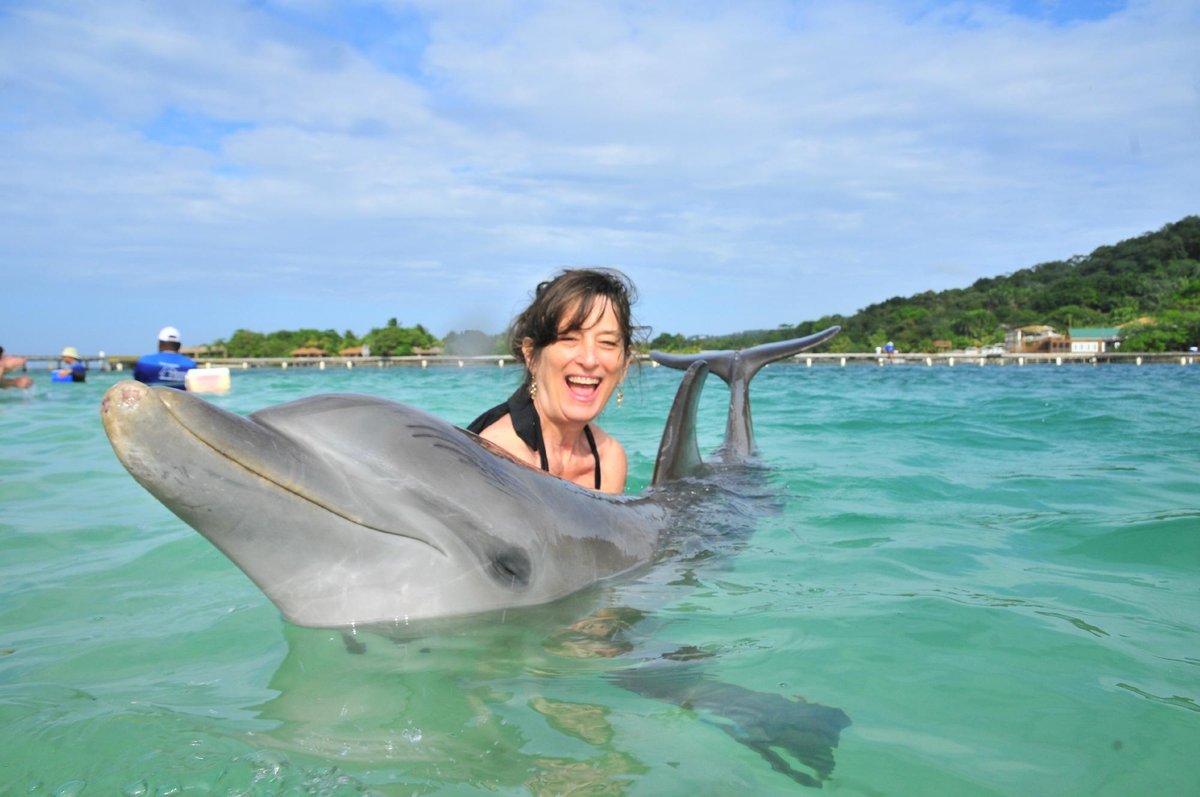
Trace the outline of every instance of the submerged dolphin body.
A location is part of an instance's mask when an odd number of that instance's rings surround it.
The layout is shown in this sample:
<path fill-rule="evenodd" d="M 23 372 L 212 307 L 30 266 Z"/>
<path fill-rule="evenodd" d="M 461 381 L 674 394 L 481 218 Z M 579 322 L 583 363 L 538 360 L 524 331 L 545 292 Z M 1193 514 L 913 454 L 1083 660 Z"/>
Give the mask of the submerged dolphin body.
<path fill-rule="evenodd" d="M 834 768 L 833 749 L 839 745 L 841 731 L 852 723 L 841 709 L 749 689 L 715 680 L 695 665 L 665 666 L 657 664 L 621 670 L 609 676 L 612 681 L 637 694 L 677 705 L 699 714 L 704 721 L 721 729 L 736 741 L 755 751 L 776 771 L 805 786 L 821 788 L 822 782 L 831 776 Z"/>
<path fill-rule="evenodd" d="M 479 438 L 411 406 L 366 396 L 335 394 L 305 398 L 240 417 L 184 391 L 120 382 L 106 392 L 100 413 L 116 455 L 137 481 L 238 565 L 293 624 L 318 627 L 340 627 L 452 616 L 550 602 L 598 581 L 654 560 L 676 504 L 669 484 L 701 467 L 695 434 L 696 408 L 705 374 L 711 369 L 731 385 L 731 404 L 721 461 L 736 463 L 754 453 L 747 386 L 763 365 L 818 345 L 840 331 L 833 327 L 807 337 L 738 352 L 709 352 L 681 357 L 654 355 L 663 364 L 688 368 L 667 421 L 651 487 L 639 498 L 601 494 L 546 475 L 490 450 Z"/>

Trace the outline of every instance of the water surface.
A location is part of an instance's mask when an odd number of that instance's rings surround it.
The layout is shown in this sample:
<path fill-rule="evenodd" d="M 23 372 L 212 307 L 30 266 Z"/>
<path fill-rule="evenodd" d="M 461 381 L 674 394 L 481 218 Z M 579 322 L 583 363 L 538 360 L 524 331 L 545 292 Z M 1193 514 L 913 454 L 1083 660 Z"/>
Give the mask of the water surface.
<path fill-rule="evenodd" d="M 825 791 L 850 795 L 1195 794 L 1194 754 L 1200 744 L 1200 368 L 1163 367 L 770 367 L 755 379 L 752 400 L 763 465 L 761 495 L 701 495 L 698 525 L 710 510 L 737 538 L 683 537 L 678 553 L 654 567 L 546 609 L 421 629 L 404 638 L 292 628 L 237 568 L 138 486 L 115 459 L 98 420 L 99 400 L 117 374 L 93 373 L 86 384 L 39 385 L 31 396 L 0 396 L 0 795 L 532 794 L 711 795 L 808 792 L 724 728 L 719 711 L 677 705 L 622 686 L 621 672 L 656 665 L 676 649 L 695 651 L 694 671 L 774 705 L 800 697 L 848 715 Z M 461 425 L 508 393 L 518 373 L 511 368 L 235 372 L 233 392 L 211 400 L 239 413 L 321 392 L 359 391 L 411 403 Z M 630 452 L 632 491 L 644 489 L 679 373 L 645 367 L 601 421 Z M 636 610 L 641 618 L 612 640 L 594 640 L 567 627 L 599 606 Z M 720 443 L 727 390 L 710 378 L 702 408 L 702 449 Z M 753 714 L 732 731 L 755 732 Z"/>

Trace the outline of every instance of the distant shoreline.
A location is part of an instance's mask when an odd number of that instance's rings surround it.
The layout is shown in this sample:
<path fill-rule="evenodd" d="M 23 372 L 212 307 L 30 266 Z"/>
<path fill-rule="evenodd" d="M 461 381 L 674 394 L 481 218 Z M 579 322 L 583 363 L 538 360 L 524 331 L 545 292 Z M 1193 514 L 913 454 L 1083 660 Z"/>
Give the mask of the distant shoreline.
<path fill-rule="evenodd" d="M 1200 358 L 1196 352 L 1017 353 L 989 354 L 959 351 L 936 353 L 897 353 L 893 358 L 870 352 L 842 353 L 805 353 L 779 363 L 783 365 L 816 366 L 915 366 L 926 367 L 985 366 L 1006 367 L 1120 364 L 1139 365 L 1162 364 L 1180 366 L 1196 365 Z M 196 360 L 200 368 L 228 367 L 232 370 L 270 369 L 335 369 L 414 367 L 517 367 L 512 355 L 457 356 L 453 355 L 410 355 L 393 357 L 329 357 L 205 358 Z M 131 370 L 138 357 L 122 355 L 83 355 L 90 368 L 115 371 Z M 52 369 L 60 361 L 56 355 L 17 355 L 26 357 L 28 370 L 40 370 L 34 363 L 43 363 L 46 370 Z M 656 366 L 646 354 L 637 357 L 649 366 Z"/>

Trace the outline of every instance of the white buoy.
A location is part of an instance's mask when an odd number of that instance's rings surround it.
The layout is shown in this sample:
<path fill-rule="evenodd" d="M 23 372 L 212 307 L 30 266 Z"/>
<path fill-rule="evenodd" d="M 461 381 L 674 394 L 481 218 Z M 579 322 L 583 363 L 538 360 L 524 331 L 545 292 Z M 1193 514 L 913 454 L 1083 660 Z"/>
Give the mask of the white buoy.
<path fill-rule="evenodd" d="M 1056 366 L 1061 366 L 1062 364 L 1062 358 L 1057 356 L 1055 362 Z"/>
<path fill-rule="evenodd" d="M 325 370 L 326 366 L 326 365 L 325 361 L 321 360 L 319 363 L 319 370 Z"/>
<path fill-rule="evenodd" d="M 806 367 L 812 368 L 813 361 L 811 357 L 807 358 L 806 359 Z"/>
<path fill-rule="evenodd" d="M 841 357 L 843 358 L 840 358 L 840 366 L 845 367 L 847 361 L 845 357 Z"/>
<path fill-rule="evenodd" d="M 212 368 L 210 363 L 203 369 L 192 369 L 187 371 L 185 375 L 185 386 L 188 392 L 197 393 L 224 393 L 229 391 L 231 387 L 230 370 L 226 367 Z"/>
<path fill-rule="evenodd" d="M 955 362 L 954 358 L 950 357 L 949 359 L 948 357 L 948 365 L 949 367 L 953 367 Z"/>
<path fill-rule="evenodd" d="M 1141 356 L 1137 356 L 1135 360 L 1135 362 L 1137 366 L 1141 366 L 1143 361 L 1142 357 Z"/>
<path fill-rule="evenodd" d="M 428 362 L 426 359 L 422 359 L 421 362 L 421 367 L 423 368 L 427 368 L 428 366 Z"/>
<path fill-rule="evenodd" d="M 353 362 L 352 362 L 348 360 L 346 363 L 346 368 L 351 370 L 354 366 Z"/>
<path fill-rule="evenodd" d="M 497 364 L 497 366 L 502 368 L 505 364 L 503 359 L 498 359 Z"/>

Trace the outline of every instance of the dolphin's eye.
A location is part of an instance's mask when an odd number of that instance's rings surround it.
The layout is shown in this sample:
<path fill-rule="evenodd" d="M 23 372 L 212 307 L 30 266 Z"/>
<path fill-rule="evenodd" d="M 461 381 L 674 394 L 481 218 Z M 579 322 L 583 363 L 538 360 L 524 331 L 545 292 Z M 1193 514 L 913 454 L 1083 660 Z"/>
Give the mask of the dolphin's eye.
<path fill-rule="evenodd" d="M 504 585 L 512 587 L 525 586 L 529 583 L 532 569 L 529 557 L 523 549 L 515 547 L 510 547 L 497 553 L 491 563 L 491 575 Z"/>

